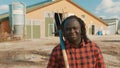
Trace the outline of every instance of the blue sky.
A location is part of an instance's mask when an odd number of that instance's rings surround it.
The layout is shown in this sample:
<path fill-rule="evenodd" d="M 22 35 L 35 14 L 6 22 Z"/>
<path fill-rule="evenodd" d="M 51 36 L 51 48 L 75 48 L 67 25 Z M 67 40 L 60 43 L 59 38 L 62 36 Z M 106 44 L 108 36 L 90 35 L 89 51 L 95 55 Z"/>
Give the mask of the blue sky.
<path fill-rule="evenodd" d="M 83 8 L 90 12 L 91 13 L 98 17 L 109 18 L 119 18 L 120 20 L 120 0 L 71 0 L 74 2 L 79 5 Z M 19 1 L 25 3 L 27 6 L 30 5 L 44 1 L 48 1 L 46 0 L 0 0 L 0 14 L 1 14 L 8 11 L 8 5 L 12 3 L 14 1 Z"/>

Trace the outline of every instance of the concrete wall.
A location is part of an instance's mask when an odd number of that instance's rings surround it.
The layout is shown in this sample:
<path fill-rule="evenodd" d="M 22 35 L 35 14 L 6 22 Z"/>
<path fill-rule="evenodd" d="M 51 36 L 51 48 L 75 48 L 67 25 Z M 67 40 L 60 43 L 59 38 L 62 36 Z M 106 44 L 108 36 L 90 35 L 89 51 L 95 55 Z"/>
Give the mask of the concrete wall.
<path fill-rule="evenodd" d="M 67 15 L 72 14 L 79 16 L 77 17 L 83 18 L 84 16 L 84 20 L 86 24 L 87 32 L 89 35 L 89 30 L 91 27 L 91 25 L 95 25 L 95 34 L 99 29 L 103 28 L 101 29 L 106 29 L 106 25 L 104 24 L 102 24 L 104 23 L 100 21 L 91 15 L 84 11 L 78 7 L 77 8 L 74 4 L 70 4 L 72 3 L 65 1 L 67 0 L 64 0 L 57 2 L 47 6 L 43 7 L 40 8 L 26 14 L 27 19 L 38 19 L 42 20 L 41 26 L 42 24 L 41 29 L 41 33 L 42 31 L 41 36 L 44 37 L 45 37 L 45 32 L 46 34 L 45 29 L 45 14 L 46 12 L 50 13 L 48 12 L 52 13 L 50 12 L 55 13 L 55 12 L 64 13 L 65 16 L 69 16 Z"/>

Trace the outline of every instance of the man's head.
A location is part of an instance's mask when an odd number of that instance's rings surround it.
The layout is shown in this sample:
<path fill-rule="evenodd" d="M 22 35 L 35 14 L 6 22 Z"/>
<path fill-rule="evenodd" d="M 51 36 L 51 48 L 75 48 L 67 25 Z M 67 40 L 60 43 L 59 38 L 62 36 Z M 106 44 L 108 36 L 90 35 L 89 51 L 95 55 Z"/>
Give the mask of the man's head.
<path fill-rule="evenodd" d="M 86 31 L 85 24 L 81 19 L 76 16 L 69 16 L 71 17 L 67 17 L 62 23 L 62 27 L 61 25 L 63 33 L 63 34 L 65 38 L 66 39 L 71 42 L 80 42 L 81 40 L 81 38 L 86 42 L 88 39 L 86 35 Z"/>

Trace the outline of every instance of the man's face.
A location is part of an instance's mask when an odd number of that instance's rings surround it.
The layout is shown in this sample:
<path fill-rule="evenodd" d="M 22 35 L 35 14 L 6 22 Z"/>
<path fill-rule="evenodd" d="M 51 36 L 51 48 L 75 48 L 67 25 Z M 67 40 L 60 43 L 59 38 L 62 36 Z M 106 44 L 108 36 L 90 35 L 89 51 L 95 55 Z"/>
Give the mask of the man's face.
<path fill-rule="evenodd" d="M 72 19 L 68 21 L 67 21 L 64 26 L 64 29 L 63 34 L 65 38 L 66 39 L 72 43 L 73 43 L 77 42 L 81 40 L 81 28 L 79 23 L 76 19 Z"/>

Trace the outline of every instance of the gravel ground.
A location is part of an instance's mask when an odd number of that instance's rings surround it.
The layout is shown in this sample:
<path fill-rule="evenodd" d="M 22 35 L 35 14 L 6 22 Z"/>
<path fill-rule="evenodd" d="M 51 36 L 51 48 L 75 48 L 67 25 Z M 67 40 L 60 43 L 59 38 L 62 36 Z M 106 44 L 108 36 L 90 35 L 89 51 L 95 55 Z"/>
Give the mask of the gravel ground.
<path fill-rule="evenodd" d="M 0 68 L 46 68 L 47 63 L 52 49 L 59 43 L 59 38 L 40 38 L 42 39 L 32 40 L 24 40 L 18 41 L 6 42 L 0 43 Z M 107 66 L 107 68 L 120 68 L 120 56 L 119 58 L 120 54 L 120 36 L 115 36 L 111 35 L 113 36 L 89 36 L 89 38 L 98 44 L 98 45 L 101 49 Z"/>

